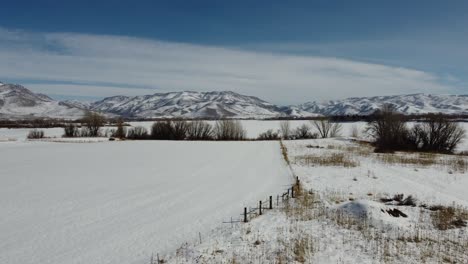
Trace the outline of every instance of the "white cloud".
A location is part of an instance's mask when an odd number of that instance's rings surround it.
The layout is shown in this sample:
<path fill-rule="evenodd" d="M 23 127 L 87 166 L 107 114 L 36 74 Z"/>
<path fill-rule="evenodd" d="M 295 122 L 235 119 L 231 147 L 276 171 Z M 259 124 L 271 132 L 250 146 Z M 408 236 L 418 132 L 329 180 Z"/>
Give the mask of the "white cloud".
<path fill-rule="evenodd" d="M 279 104 L 298 103 L 312 100 L 333 99 L 355 96 L 381 95 L 424 92 L 429 93 L 450 93 L 454 88 L 443 84 L 439 77 L 429 73 L 417 70 L 334 58 L 276 54 L 197 45 L 175 43 L 128 37 L 63 33 L 34 33 L 11 31 L 0 28 L 0 79 L 4 78 L 40 81 L 47 84 L 33 85 L 43 92 L 66 94 L 78 96 L 108 96 L 120 94 L 137 94 L 158 92 L 188 90 L 202 91 L 221 90 L 230 90 L 250 95 L 254 95 Z M 68 83 L 59 86 L 57 82 Z M 71 85 L 69 83 L 85 83 Z M 48 81 L 55 84 L 47 85 Z M 150 87 L 155 89 L 144 89 Z"/>

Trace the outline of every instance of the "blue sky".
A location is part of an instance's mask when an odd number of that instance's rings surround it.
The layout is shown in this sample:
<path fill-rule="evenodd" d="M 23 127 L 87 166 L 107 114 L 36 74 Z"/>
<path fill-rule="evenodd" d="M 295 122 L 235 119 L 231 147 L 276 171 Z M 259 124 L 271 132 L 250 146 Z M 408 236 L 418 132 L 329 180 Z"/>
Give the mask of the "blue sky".
<path fill-rule="evenodd" d="M 425 92 L 468 94 L 468 1 L 132 1 L 8 1 L 3 4 L 0 19 L 0 81 L 21 83 L 36 91 L 48 93 L 58 98 L 96 98 L 118 94 L 133 95 L 184 90 L 231 90 L 264 98 L 275 103 L 285 104 L 345 97 Z"/>

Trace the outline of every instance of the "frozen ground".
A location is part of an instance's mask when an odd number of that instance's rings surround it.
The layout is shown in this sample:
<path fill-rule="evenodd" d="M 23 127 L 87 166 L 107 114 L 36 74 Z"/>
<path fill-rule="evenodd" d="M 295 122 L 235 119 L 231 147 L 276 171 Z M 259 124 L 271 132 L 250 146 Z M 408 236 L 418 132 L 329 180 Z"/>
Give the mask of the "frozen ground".
<path fill-rule="evenodd" d="M 389 153 L 380 158 L 365 144 L 359 144 L 347 138 L 288 141 L 284 142 L 293 171 L 301 179 L 302 193 L 298 198 L 287 200 L 264 215 L 253 219 L 248 223 L 243 223 L 216 229 L 201 243 L 190 241 L 168 256 L 168 263 L 362 263 L 468 263 L 468 227 L 462 227 L 444 229 L 436 226 L 442 223 L 450 223 L 455 219 L 468 220 L 468 196 L 466 190 L 468 183 L 468 156 L 441 155 L 429 156 L 407 153 L 397 153 L 398 158 Z M 415 206 L 403 206 L 394 201 L 383 203 L 380 198 L 392 198 L 396 194 L 416 197 Z M 452 207 L 455 213 L 445 213 L 431 209 L 435 204 Z M 405 214 L 396 217 L 389 214 L 396 209 Z M 431 163 L 418 162 L 419 158 L 431 159 Z M 452 163 L 450 159 L 463 159 L 463 162 Z M 337 158 L 336 154 L 343 154 L 344 158 Z M 404 165 L 398 161 L 412 161 Z"/>
<path fill-rule="evenodd" d="M 291 180 L 290 172 L 282 159 L 278 142 L 173 142 L 163 141 L 105 142 L 86 144 L 17 141 L 0 143 L 0 206 L 2 214 L 0 221 L 0 263 L 21 264 L 126 263 L 148 263 L 151 254 L 172 252 L 186 240 L 198 240 L 200 233 L 203 241 L 211 229 L 221 225 L 222 221 L 241 212 L 243 205 L 247 206 L 267 196 L 281 192 Z"/>

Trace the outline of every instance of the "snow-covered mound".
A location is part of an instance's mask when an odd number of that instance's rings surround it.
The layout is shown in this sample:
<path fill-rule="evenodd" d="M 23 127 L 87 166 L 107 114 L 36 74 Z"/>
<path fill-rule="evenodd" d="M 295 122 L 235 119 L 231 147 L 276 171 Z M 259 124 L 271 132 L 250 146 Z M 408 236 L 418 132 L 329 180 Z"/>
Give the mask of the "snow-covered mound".
<path fill-rule="evenodd" d="M 356 97 L 339 100 L 335 100 L 322 103 L 314 102 L 310 102 L 295 106 L 289 108 L 296 111 L 298 116 L 304 116 L 304 113 L 311 113 L 325 115 L 366 115 L 371 114 L 380 108 L 384 104 L 390 104 L 396 107 L 396 111 L 406 114 L 442 113 L 449 114 L 468 114 L 468 95 L 442 95 L 420 94 L 412 94 L 408 95 L 381 96 L 369 97 Z"/>
<path fill-rule="evenodd" d="M 365 221 L 373 225 L 384 229 L 403 228 L 408 226 L 411 220 L 415 220 L 415 215 L 411 207 L 406 207 L 403 209 L 396 206 L 389 206 L 370 200 L 358 200 L 356 201 L 352 201 L 342 204 L 337 207 L 337 211 L 345 214 L 359 221 Z M 409 211 L 413 213 L 408 213 Z"/>
<path fill-rule="evenodd" d="M 186 91 L 182 92 L 158 93 L 150 95 L 130 97 L 126 96 L 117 96 L 106 98 L 91 105 L 91 109 L 104 112 L 108 112 L 125 116 L 150 118 L 153 117 L 173 117 L 196 118 L 214 118 L 225 117 L 248 118 L 261 118 L 274 117 L 281 114 L 278 107 L 256 97 L 243 95 L 228 91 L 216 92 L 199 92 Z"/>
<path fill-rule="evenodd" d="M 34 118 L 38 117 L 61 118 L 70 118 L 72 119 L 82 117 L 85 112 L 81 109 L 56 101 L 46 95 L 35 93 L 20 85 L 10 84 L 0 84 L 0 118 Z"/>

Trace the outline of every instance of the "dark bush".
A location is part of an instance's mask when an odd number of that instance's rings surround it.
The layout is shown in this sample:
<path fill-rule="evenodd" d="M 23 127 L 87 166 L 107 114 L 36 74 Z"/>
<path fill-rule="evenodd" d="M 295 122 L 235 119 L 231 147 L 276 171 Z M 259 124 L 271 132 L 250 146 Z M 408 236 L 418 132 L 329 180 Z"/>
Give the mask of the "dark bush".
<path fill-rule="evenodd" d="M 368 124 L 367 131 L 374 140 L 375 148 L 376 146 L 375 152 L 392 152 L 398 150 L 406 150 L 415 149 L 414 140 L 410 139 L 410 132 L 406 126 L 405 122 L 401 115 L 395 112 L 394 108 L 390 105 L 385 105 L 379 112 L 375 114 L 375 119 Z"/>
<path fill-rule="evenodd" d="M 151 139 L 166 140 L 183 140 L 187 138 L 188 126 L 188 121 L 167 121 L 163 121 L 155 122 L 152 127 L 151 134 Z"/>
<path fill-rule="evenodd" d="M 305 124 L 304 124 L 301 126 L 297 127 L 294 131 L 293 138 L 296 139 L 314 139 L 318 138 L 318 134 L 314 133 L 311 132 L 311 128 Z"/>
<path fill-rule="evenodd" d="M 64 125 L 64 133 L 63 137 L 78 137 L 79 135 L 79 130 L 76 124 L 72 123 L 69 123 Z"/>
<path fill-rule="evenodd" d="M 426 123 L 415 125 L 412 130 L 411 137 L 418 149 L 422 151 L 445 153 L 453 153 L 457 145 L 461 142 L 465 135 L 465 130 L 456 123 L 450 121 L 446 118 L 440 115 L 435 115 L 427 119 Z"/>
<path fill-rule="evenodd" d="M 133 127 L 129 128 L 126 137 L 129 139 L 148 139 L 149 136 L 146 128 L 141 126 L 136 126 L 138 127 Z"/>
<path fill-rule="evenodd" d="M 35 129 L 33 130 L 32 130 L 28 133 L 27 138 L 30 139 L 39 139 L 44 138 L 44 131 Z"/>
<path fill-rule="evenodd" d="M 274 131 L 271 129 L 268 130 L 260 134 L 257 139 L 260 140 L 279 140 L 280 138 L 279 133 Z"/>

